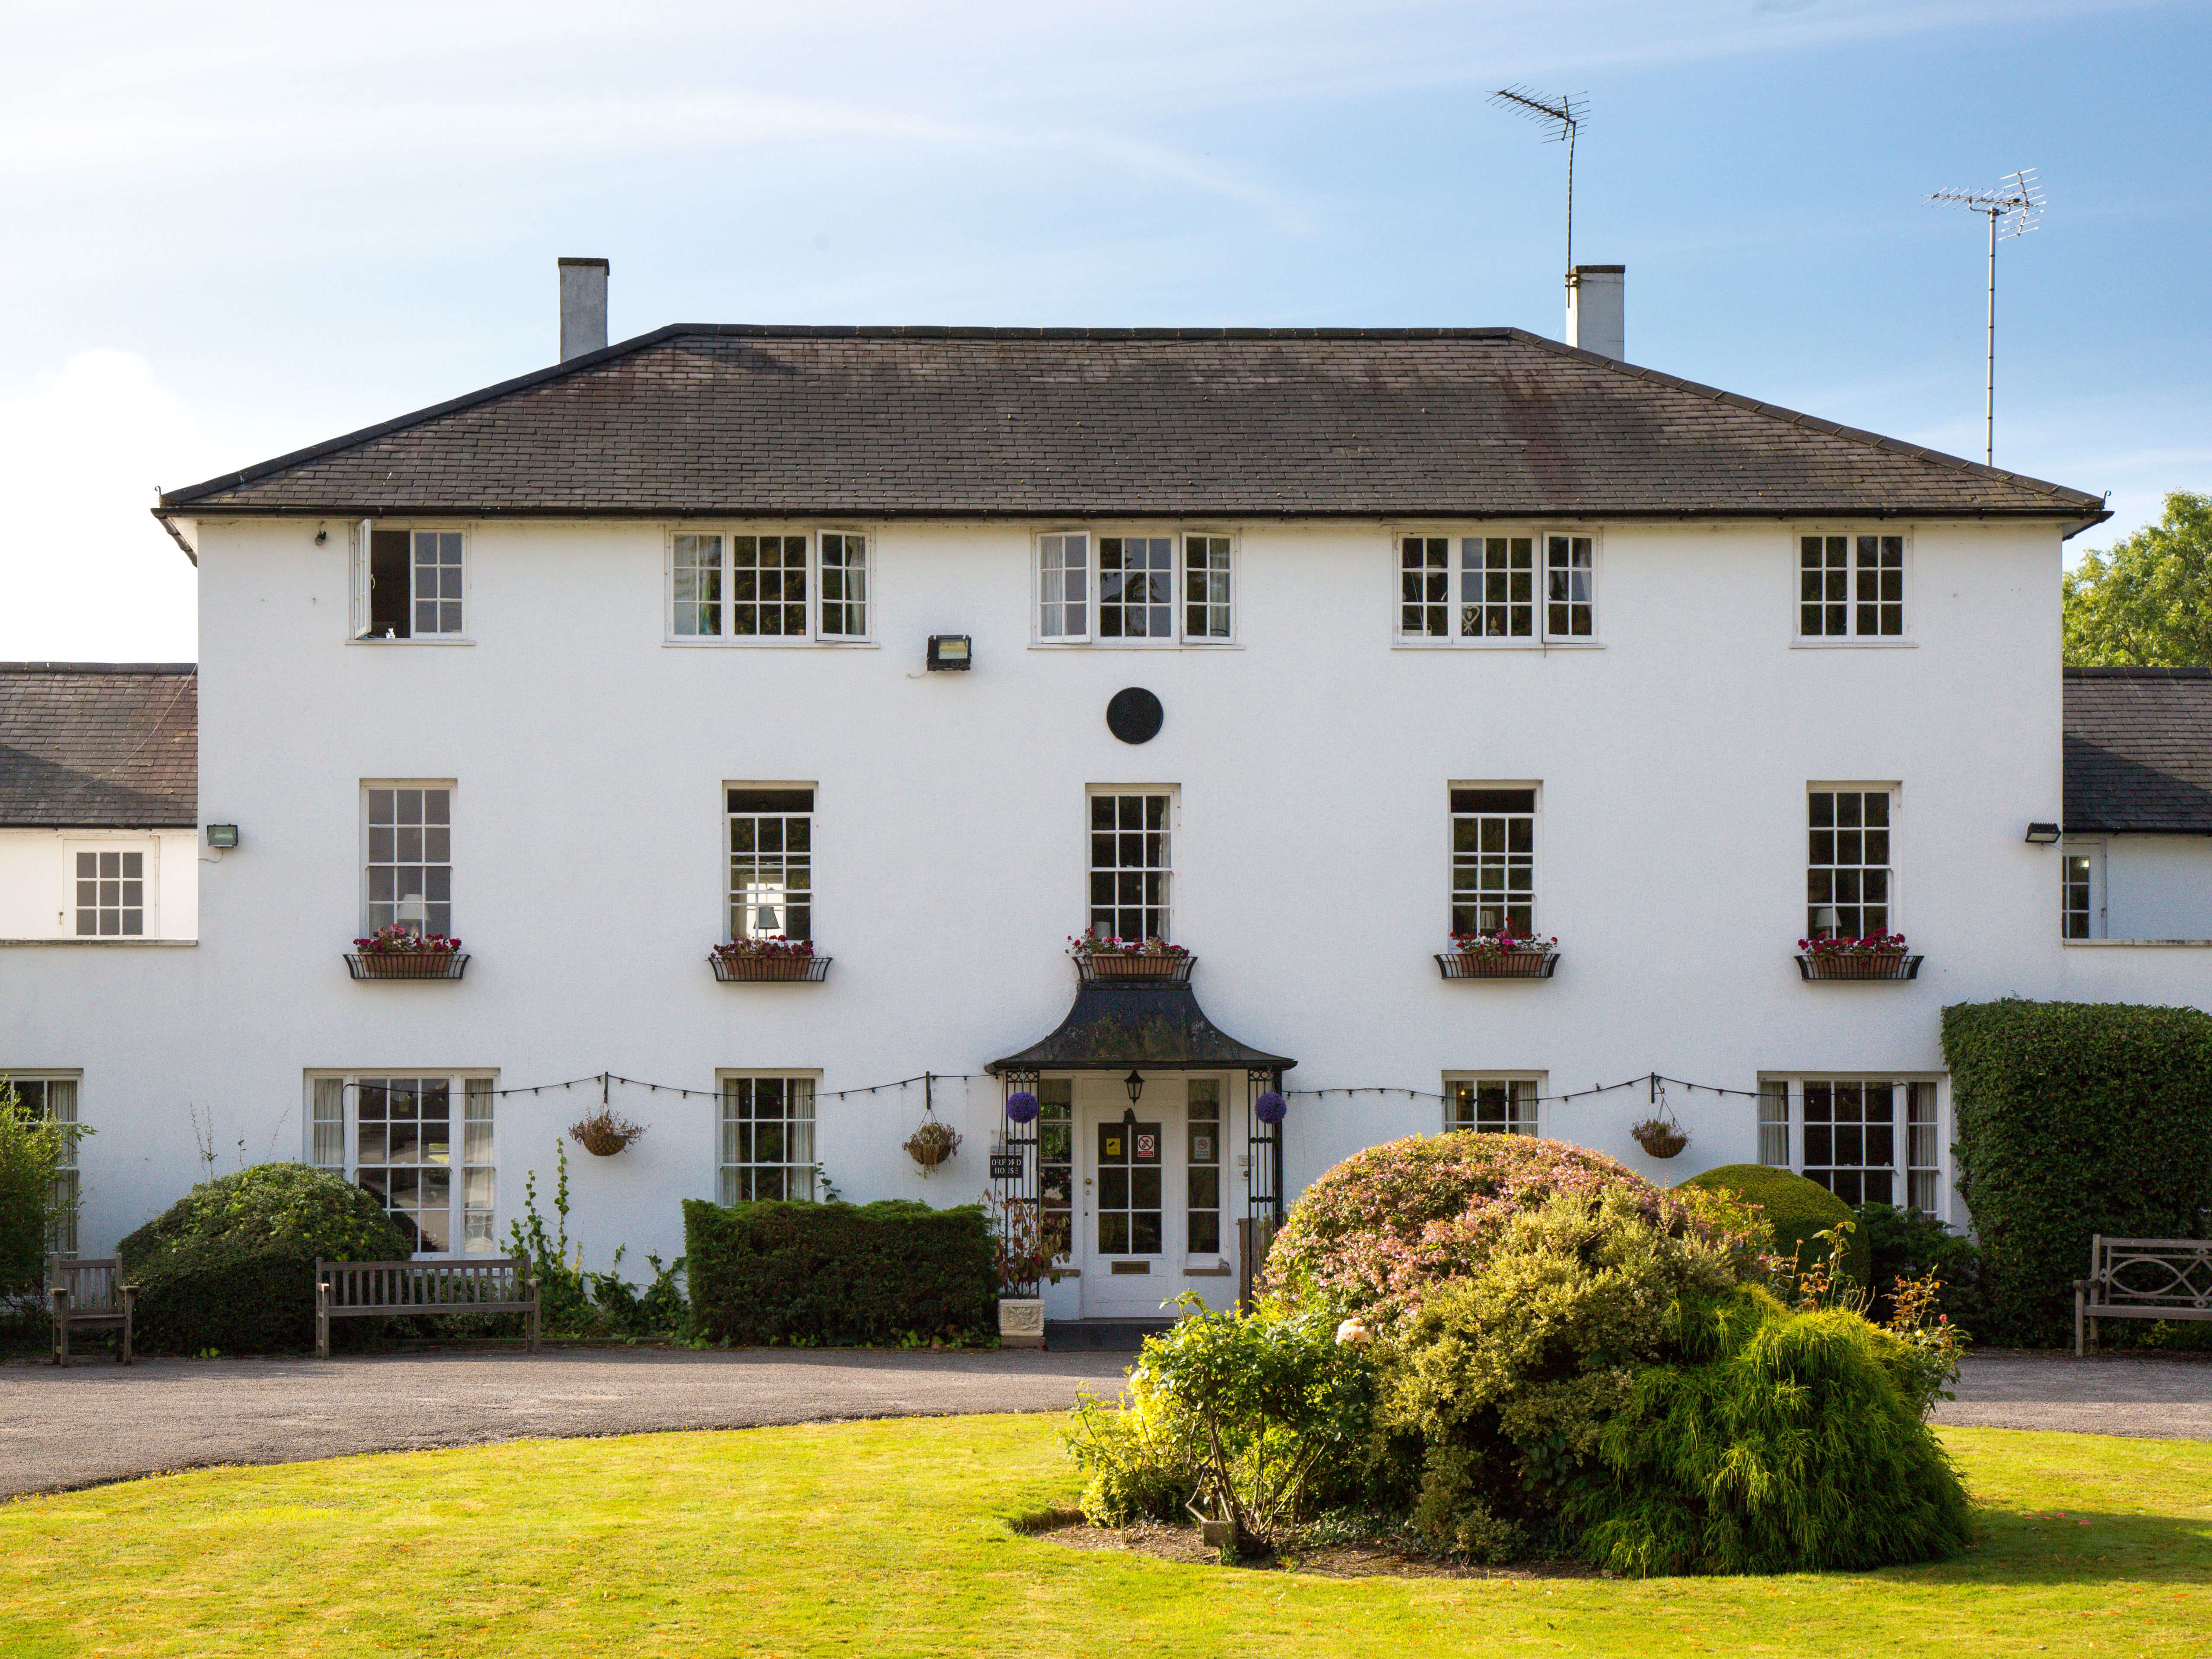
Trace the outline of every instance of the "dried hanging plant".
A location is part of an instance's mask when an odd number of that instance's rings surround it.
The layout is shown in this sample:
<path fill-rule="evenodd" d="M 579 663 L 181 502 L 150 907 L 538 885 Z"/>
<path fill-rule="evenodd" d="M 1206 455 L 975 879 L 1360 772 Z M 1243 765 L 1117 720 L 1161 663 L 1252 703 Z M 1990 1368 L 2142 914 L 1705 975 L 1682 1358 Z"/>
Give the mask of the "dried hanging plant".
<path fill-rule="evenodd" d="M 1670 1116 L 1650 1118 L 1632 1125 L 1630 1133 L 1646 1153 L 1655 1158 L 1668 1159 L 1679 1155 L 1690 1143 L 1689 1134 Z"/>
<path fill-rule="evenodd" d="M 618 1115 L 605 1106 L 600 1110 L 571 1126 L 568 1134 L 592 1155 L 602 1157 L 616 1156 L 643 1136 L 646 1127 Z"/>
<path fill-rule="evenodd" d="M 904 1148 L 926 1174 L 957 1153 L 962 1139 L 957 1131 L 933 1118 L 923 1122 L 904 1144 Z"/>

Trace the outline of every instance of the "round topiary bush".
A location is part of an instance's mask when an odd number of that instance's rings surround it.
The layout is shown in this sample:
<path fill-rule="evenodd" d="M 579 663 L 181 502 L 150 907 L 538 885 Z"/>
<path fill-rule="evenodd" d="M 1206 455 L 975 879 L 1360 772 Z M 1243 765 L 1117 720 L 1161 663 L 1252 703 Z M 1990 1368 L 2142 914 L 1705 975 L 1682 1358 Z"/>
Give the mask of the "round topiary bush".
<path fill-rule="evenodd" d="M 314 1261 L 405 1260 L 411 1246 L 371 1194 L 337 1176 L 295 1164 L 270 1164 L 202 1183 L 163 1214 L 124 1239 L 117 1250 L 125 1275 L 139 1285 L 137 1338 L 150 1351 L 240 1352 L 305 1348 L 313 1342 Z"/>
<path fill-rule="evenodd" d="M 1775 1253 L 1786 1263 L 1795 1260 L 1802 1269 L 1825 1257 L 1826 1248 L 1817 1235 L 1854 1218 L 1850 1206 L 1820 1184 L 1782 1169 L 1758 1164 L 1735 1164 L 1718 1167 L 1692 1178 L 1676 1189 L 1729 1194 L 1758 1207 L 1773 1235 Z M 1864 1227 L 1856 1227 L 1850 1236 L 1844 1264 L 1845 1273 L 1859 1285 L 1868 1285 L 1871 1272 L 1871 1245 Z"/>
<path fill-rule="evenodd" d="M 1564 1143 L 1524 1136 L 1461 1132 L 1405 1138 L 1363 1151 L 1323 1174 L 1299 1198 L 1273 1243 L 1265 1267 L 1264 1290 L 1289 1302 L 1395 1314 L 1443 1282 L 1468 1275 L 1486 1261 L 1515 1217 L 1541 1208 L 1553 1197 L 1623 1194 L 1645 1223 L 1662 1231 L 1695 1236 L 1747 1256 L 1765 1243 L 1757 1218 L 1725 1192 L 1662 1190 L 1610 1158 Z"/>

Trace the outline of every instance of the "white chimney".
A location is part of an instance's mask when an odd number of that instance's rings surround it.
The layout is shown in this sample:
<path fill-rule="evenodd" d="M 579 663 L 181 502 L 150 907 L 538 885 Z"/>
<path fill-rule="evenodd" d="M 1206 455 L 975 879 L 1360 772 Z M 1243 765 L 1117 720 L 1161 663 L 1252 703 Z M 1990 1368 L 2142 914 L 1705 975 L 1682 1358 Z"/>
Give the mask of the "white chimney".
<path fill-rule="evenodd" d="M 1566 275 L 1566 343 L 1617 361 L 1624 360 L 1624 265 L 1576 265 Z"/>
<path fill-rule="evenodd" d="M 562 362 L 579 356 L 604 349 L 608 343 L 607 303 L 609 260 L 592 258 L 562 258 L 558 259 L 560 358 Z"/>

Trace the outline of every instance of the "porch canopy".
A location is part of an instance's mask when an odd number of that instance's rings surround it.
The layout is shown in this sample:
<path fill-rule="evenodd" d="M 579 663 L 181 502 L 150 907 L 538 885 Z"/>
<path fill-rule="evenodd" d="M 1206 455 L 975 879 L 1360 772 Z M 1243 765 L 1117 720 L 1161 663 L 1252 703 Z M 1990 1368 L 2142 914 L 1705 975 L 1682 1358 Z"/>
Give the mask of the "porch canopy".
<path fill-rule="evenodd" d="M 991 1074 L 1125 1070 L 1197 1071 L 1242 1069 L 1249 1073 L 1280 1073 L 1296 1066 L 1294 1060 L 1260 1051 L 1220 1031 L 1200 1009 L 1188 981 L 1086 980 L 1079 985 L 1075 1001 L 1059 1027 L 1043 1039 L 1017 1054 L 989 1062 Z"/>

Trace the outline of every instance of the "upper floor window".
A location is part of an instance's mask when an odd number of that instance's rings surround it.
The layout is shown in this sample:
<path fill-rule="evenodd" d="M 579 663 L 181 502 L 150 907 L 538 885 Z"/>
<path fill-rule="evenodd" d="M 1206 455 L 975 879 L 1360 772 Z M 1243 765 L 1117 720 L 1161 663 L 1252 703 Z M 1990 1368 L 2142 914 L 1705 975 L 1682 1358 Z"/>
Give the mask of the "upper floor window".
<path fill-rule="evenodd" d="M 158 846 L 154 842 L 136 844 L 76 844 L 69 849 L 75 936 L 81 938 L 137 938 L 156 933 L 155 890 L 158 866 Z"/>
<path fill-rule="evenodd" d="M 1039 641 L 1054 643 L 1110 642 L 1207 643 L 1234 639 L 1232 541 L 1227 535 L 1189 532 L 1143 536 L 1073 531 L 1048 533 L 1036 538 L 1036 630 Z"/>
<path fill-rule="evenodd" d="M 1595 642 L 1597 548 L 1595 537 L 1568 532 L 1466 535 L 1402 535 L 1398 538 L 1399 636 L 1401 641 L 1480 645 Z"/>
<path fill-rule="evenodd" d="M 669 536 L 667 629 L 672 640 L 748 642 L 863 640 L 868 635 L 869 538 L 859 532 L 806 532 L 748 526 L 727 531 L 682 531 Z"/>
<path fill-rule="evenodd" d="M 1170 937 L 1172 871 L 1170 791 L 1095 790 L 1090 796 L 1091 834 L 1089 927 L 1101 935 L 1133 940 Z"/>
<path fill-rule="evenodd" d="M 1451 931 L 1455 935 L 1497 933 L 1504 928 L 1522 936 L 1533 933 L 1534 788 L 1457 787 L 1451 788 L 1452 842 Z"/>
<path fill-rule="evenodd" d="M 1799 553 L 1799 635 L 1804 638 L 1878 638 L 1903 636 L 1905 538 L 1899 534 L 1802 535 Z"/>
<path fill-rule="evenodd" d="M 465 635 L 465 533 L 455 529 L 392 529 L 367 526 L 358 610 L 366 625 L 357 630 L 357 638 L 384 640 L 458 638 Z"/>
<path fill-rule="evenodd" d="M 1894 792 L 1886 787 L 1872 788 L 1814 787 L 1808 792 L 1808 937 L 1857 938 L 1893 930 L 1894 908 L 1891 836 Z"/>
<path fill-rule="evenodd" d="M 811 939 L 813 789 L 810 787 L 731 787 L 727 788 L 729 938 L 733 941 L 752 939 Z"/>
<path fill-rule="evenodd" d="M 363 786 L 366 830 L 364 932 L 397 924 L 423 936 L 453 934 L 451 811 L 451 785 L 375 784 Z"/>
<path fill-rule="evenodd" d="M 2102 843 L 2067 839 L 2061 847 L 2062 937 L 2069 940 L 2098 939 L 2106 937 L 2105 872 L 2105 850 Z"/>

